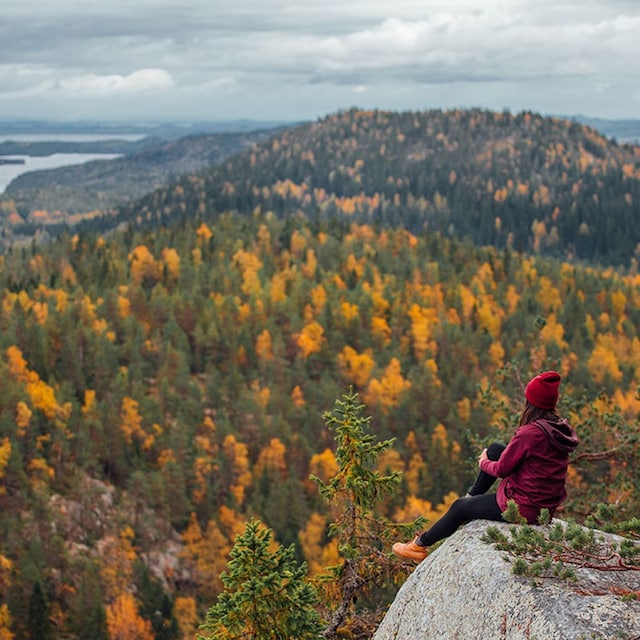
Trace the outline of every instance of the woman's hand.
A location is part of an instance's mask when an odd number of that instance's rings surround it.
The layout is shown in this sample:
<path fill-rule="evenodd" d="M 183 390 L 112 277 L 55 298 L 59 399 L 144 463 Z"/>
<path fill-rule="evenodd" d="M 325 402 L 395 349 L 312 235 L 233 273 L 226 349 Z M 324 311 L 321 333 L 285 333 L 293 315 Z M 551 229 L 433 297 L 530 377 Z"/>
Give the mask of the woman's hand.
<path fill-rule="evenodd" d="M 482 463 L 482 462 L 488 460 L 487 451 L 486 447 L 481 453 L 478 459 L 478 463 L 480 467 Z"/>

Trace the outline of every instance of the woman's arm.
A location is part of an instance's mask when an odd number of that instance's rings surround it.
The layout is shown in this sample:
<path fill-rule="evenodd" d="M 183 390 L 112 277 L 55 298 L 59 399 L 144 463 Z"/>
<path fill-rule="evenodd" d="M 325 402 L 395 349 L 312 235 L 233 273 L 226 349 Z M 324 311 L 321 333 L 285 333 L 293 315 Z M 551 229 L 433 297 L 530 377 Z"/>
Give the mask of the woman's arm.
<path fill-rule="evenodd" d="M 507 476 L 527 457 L 531 444 L 531 433 L 526 426 L 518 429 L 498 460 L 494 461 L 489 460 L 486 453 L 486 448 L 480 455 L 478 461 L 481 470 L 493 476 L 503 478 Z"/>

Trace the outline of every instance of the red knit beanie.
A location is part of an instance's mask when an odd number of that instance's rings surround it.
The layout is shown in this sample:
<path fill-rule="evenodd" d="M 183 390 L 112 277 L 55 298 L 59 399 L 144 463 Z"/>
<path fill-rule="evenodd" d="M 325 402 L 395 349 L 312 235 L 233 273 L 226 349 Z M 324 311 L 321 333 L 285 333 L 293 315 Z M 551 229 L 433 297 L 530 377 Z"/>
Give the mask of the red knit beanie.
<path fill-rule="evenodd" d="M 533 405 L 541 409 L 554 410 L 558 399 L 558 393 L 561 377 L 559 373 L 555 371 L 546 371 L 534 377 L 528 384 L 525 391 L 525 398 Z"/>

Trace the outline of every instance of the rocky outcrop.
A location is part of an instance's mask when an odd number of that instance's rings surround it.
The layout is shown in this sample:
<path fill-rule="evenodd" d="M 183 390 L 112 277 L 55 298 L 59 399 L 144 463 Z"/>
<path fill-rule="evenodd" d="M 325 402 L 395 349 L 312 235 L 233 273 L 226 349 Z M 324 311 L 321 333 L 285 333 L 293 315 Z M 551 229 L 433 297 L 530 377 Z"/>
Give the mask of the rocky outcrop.
<path fill-rule="evenodd" d="M 577 581 L 547 578 L 534 585 L 530 579 L 514 575 L 506 553 L 497 550 L 495 546 L 480 539 L 490 525 L 508 530 L 509 525 L 477 520 L 462 527 L 419 565 L 401 588 L 372 640 L 608 640 L 619 639 L 632 640 L 640 638 L 640 601 L 619 595 L 640 590 L 640 571 L 602 571 L 582 568 L 576 570 Z"/>
<path fill-rule="evenodd" d="M 185 572 L 180 560 L 184 547 L 179 535 L 166 520 L 159 518 L 153 511 L 134 499 L 126 491 L 117 491 L 113 486 L 85 475 L 79 475 L 75 491 L 70 495 L 53 494 L 49 500 L 51 534 L 61 536 L 70 557 L 91 556 L 99 558 L 106 564 L 124 527 L 129 526 L 135 529 L 137 553 L 152 574 L 167 592 L 172 591 L 172 583 L 190 581 L 190 577 Z"/>

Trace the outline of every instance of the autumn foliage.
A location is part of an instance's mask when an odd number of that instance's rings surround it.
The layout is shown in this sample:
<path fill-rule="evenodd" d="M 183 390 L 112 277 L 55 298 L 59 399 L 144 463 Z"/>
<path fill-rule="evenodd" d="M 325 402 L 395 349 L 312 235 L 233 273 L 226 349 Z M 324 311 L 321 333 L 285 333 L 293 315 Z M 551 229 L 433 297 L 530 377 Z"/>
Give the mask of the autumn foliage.
<path fill-rule="evenodd" d="M 0 268 L 0 609 L 0 634 L 27 637 L 27 613 L 35 584 L 42 585 L 49 616 L 68 637 L 79 637 L 78 628 L 93 628 L 110 638 L 188 638 L 223 587 L 220 577 L 235 539 L 253 516 L 263 521 L 279 544 L 293 548 L 311 577 L 340 562 L 340 551 L 328 531 L 334 515 L 309 475 L 328 483 L 338 467 L 335 439 L 322 420 L 323 413 L 351 386 L 365 404 L 378 439 L 396 439 L 377 463 L 381 476 L 402 472 L 403 481 L 376 506 L 376 515 L 398 524 L 421 515 L 434 520 L 470 483 L 478 448 L 488 437 L 508 437 L 518 415 L 526 376 L 547 367 L 563 373 L 562 406 L 583 442 L 571 467 L 565 514 L 583 519 L 596 502 L 616 503 L 626 516 L 638 511 L 637 438 L 640 410 L 640 277 L 632 261 L 626 269 L 601 268 L 542 255 L 567 231 L 561 224 L 573 216 L 569 194 L 619 171 L 637 203 L 636 161 L 615 166 L 595 136 L 583 151 L 545 147 L 540 180 L 513 175 L 473 182 L 491 205 L 490 242 L 498 234 L 496 246 L 482 248 L 437 229 L 438 216 L 447 223 L 465 167 L 436 176 L 443 186 L 437 199 L 414 191 L 412 180 L 431 180 L 429 170 L 412 168 L 436 152 L 420 136 L 426 120 L 406 114 L 398 131 L 386 115 L 354 113 L 328 118 L 333 131 L 345 132 L 324 149 L 314 137 L 302 156 L 290 133 L 282 135 L 277 146 L 261 147 L 229 162 L 224 188 L 202 176 L 185 177 L 167 205 L 157 193 L 140 205 L 135 215 L 148 223 L 104 237 L 90 233 L 66 234 L 48 244 L 10 252 Z M 567 193 L 545 188 L 545 178 L 567 162 L 568 155 L 591 172 L 578 183 L 567 174 Z M 541 217 L 522 234 L 506 219 L 526 197 L 534 200 Z M 502 147 L 478 147 L 475 159 L 491 167 L 510 154 L 526 155 L 523 146 L 504 139 Z M 368 160 L 372 149 L 383 158 L 411 141 L 409 169 Z M 343 164 L 319 183 L 306 182 L 306 176 L 334 151 Z M 158 207 L 181 212 L 180 224 L 152 227 Z M 454 138 L 433 129 L 438 153 L 453 152 Z M 266 169 L 282 153 L 283 178 L 272 180 Z M 426 214 L 405 227 L 386 224 L 420 210 Z M 590 228 L 572 238 L 577 244 L 598 242 Z M 478 132 L 487 116 L 460 114 Z M 237 167 L 244 162 L 263 171 L 250 180 Z M 530 117 L 532 132 L 552 125 Z"/>

